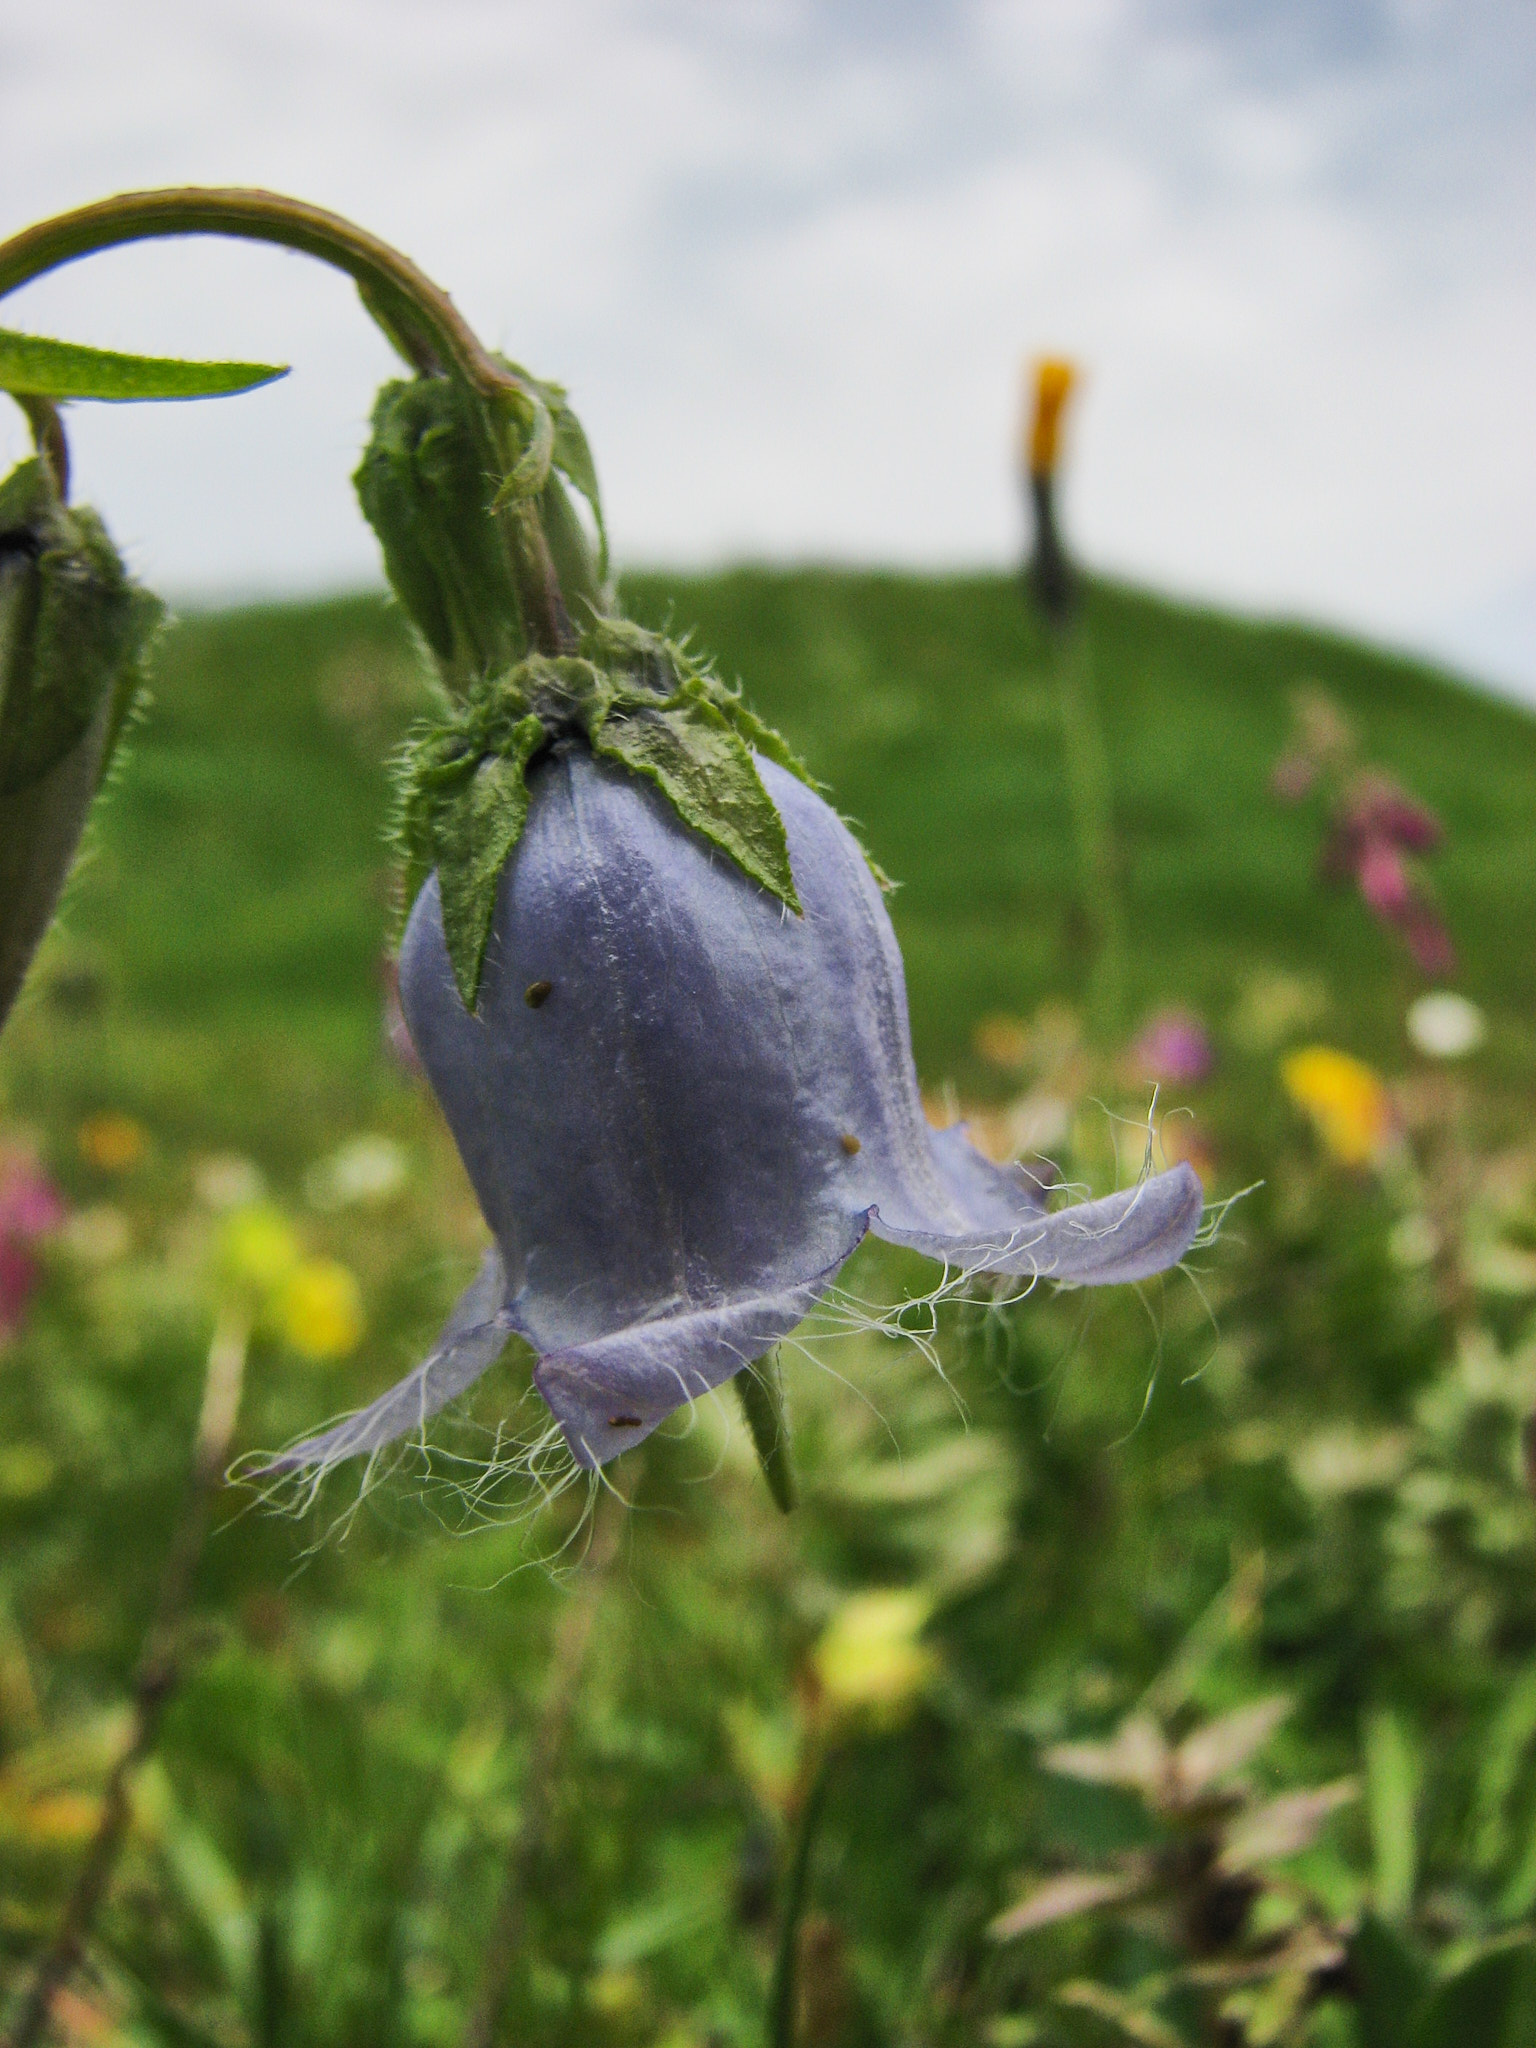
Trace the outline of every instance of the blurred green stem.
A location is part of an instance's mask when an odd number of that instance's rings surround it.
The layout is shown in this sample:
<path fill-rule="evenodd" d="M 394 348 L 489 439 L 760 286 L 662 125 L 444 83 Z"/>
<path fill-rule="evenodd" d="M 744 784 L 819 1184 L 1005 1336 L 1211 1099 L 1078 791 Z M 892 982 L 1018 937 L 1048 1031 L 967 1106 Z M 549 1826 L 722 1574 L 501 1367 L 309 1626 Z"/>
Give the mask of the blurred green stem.
<path fill-rule="evenodd" d="M 183 1671 L 183 1632 L 195 1572 L 204 1546 L 213 1496 L 220 1487 L 239 1410 L 250 1331 L 246 1320 L 221 1315 L 210 1343 L 189 1495 L 163 1569 L 155 1611 L 132 1685 L 133 1710 L 129 1739 L 107 1778 L 99 1820 L 54 1939 L 42 1954 L 5 2048 L 34 2048 L 49 2021 L 53 2003 L 75 1969 L 109 1887 L 128 1827 L 130 1782 L 135 1769 L 152 1750 L 166 1706 L 179 1685 Z"/>
<path fill-rule="evenodd" d="M 556 1630 L 546 1690 L 527 1765 L 518 1824 L 508 1852 L 501 1892 L 480 1980 L 463 2039 L 463 2048 L 493 2048 L 524 1939 L 528 1890 L 548 1841 L 556 1786 L 597 1613 L 625 1526 L 626 1503 L 606 1484 L 600 1490 L 581 1586 L 569 1598 Z"/>
<path fill-rule="evenodd" d="M 819 1748 L 800 1807 L 785 1881 L 779 1936 L 769 1994 L 767 2037 L 768 2048 L 794 2048 L 798 2024 L 798 1971 L 800 1930 L 807 1902 L 810 1863 L 831 1777 L 832 1753 L 829 1746 Z"/>
<path fill-rule="evenodd" d="M 1096 694 L 1088 631 L 1079 619 L 1052 627 L 1053 663 L 1061 718 L 1068 791 L 1082 900 L 1091 930 L 1093 953 L 1086 1006 L 1090 1031 L 1103 1044 L 1113 1043 L 1120 1035 L 1124 994 L 1124 929 L 1116 868 L 1111 775 Z"/>

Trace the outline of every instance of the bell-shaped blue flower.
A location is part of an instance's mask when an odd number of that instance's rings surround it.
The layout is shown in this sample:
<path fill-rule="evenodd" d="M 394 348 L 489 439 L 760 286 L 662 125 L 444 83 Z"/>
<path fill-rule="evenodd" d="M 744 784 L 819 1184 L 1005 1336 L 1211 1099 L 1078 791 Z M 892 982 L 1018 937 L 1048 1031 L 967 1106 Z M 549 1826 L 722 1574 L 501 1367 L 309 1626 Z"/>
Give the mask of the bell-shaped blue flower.
<path fill-rule="evenodd" d="M 1201 1187 L 1187 1164 L 1107 1198 L 1048 1213 L 1040 1182 L 982 1158 L 958 1128 L 935 1133 L 923 1115 L 911 1049 L 902 963 L 882 897 L 861 849 L 827 802 L 760 755 L 755 765 L 784 823 L 800 916 L 683 824 L 659 791 L 567 739 L 530 770 L 527 824 L 500 877 L 475 1013 L 465 1008 L 449 961 L 437 875 L 421 889 L 404 936 L 399 979 L 405 1017 L 496 1241 L 428 1359 L 365 1411 L 282 1455 L 272 1470 L 324 1467 L 411 1433 L 488 1369 L 514 1332 L 538 1353 L 533 1377 L 579 1465 L 595 1468 L 638 1443 L 678 1408 L 764 1355 L 806 1316 L 866 1232 L 973 1272 L 1085 1284 L 1134 1281 L 1177 1263 L 1201 1219 Z"/>

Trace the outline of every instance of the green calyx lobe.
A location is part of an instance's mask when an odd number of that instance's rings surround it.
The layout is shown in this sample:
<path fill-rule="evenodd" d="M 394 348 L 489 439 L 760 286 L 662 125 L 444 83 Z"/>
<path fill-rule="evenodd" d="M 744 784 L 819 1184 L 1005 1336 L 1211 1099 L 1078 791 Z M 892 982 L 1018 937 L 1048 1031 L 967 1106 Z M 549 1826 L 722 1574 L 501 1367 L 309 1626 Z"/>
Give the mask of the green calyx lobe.
<path fill-rule="evenodd" d="M 781 739 L 752 715 L 739 696 L 680 646 L 623 619 L 594 617 L 572 656 L 529 656 L 504 674 L 476 685 L 446 717 L 415 734 L 402 760 L 398 833 L 406 864 L 407 905 L 433 869 L 438 870 L 446 944 L 461 998 L 474 1011 L 500 876 L 527 823 L 530 771 L 557 743 L 574 742 L 659 789 L 682 823 L 727 856 L 752 881 L 799 914 L 783 823 L 756 770 L 754 750 L 810 782 Z"/>

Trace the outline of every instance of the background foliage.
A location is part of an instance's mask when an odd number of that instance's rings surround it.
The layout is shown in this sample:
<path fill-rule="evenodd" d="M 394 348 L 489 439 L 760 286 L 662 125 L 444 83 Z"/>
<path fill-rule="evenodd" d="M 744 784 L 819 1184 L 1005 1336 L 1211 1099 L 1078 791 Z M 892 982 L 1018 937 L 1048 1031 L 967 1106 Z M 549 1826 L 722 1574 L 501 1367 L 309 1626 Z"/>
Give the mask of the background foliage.
<path fill-rule="evenodd" d="M 723 1402 L 613 1469 L 633 1508 L 591 1536 L 580 1488 L 543 1503 L 496 1433 L 534 1420 L 516 1353 L 362 1502 L 344 1474 L 298 1519 L 229 1492 L 200 1569 L 189 1671 L 134 1791 L 130 1848 L 57 2032 L 79 2042 L 456 2043 L 483 1991 L 510 1861 L 523 1912 L 498 2039 L 521 2045 L 758 2042 L 788 1843 L 827 1758 L 802 1931 L 799 2039 L 816 2044 L 1536 2040 L 1536 1996 L 1521 1938 L 1536 1904 L 1536 1524 L 1520 1437 L 1536 1388 L 1536 725 L 1418 667 L 1298 629 L 1254 626 L 1094 585 L 1085 625 L 1109 748 L 1130 960 L 1118 1042 L 1091 1044 L 1079 1020 L 1087 973 L 1050 660 L 1014 581 L 742 572 L 628 586 L 638 618 L 687 625 L 827 782 L 893 876 L 919 1067 L 941 1116 L 962 1105 L 995 1150 L 1038 1144 L 1098 1192 L 1138 1169 L 1152 1092 L 1141 1027 L 1175 1003 L 1197 1020 L 1215 1056 L 1208 1077 L 1162 1089 L 1153 1124 L 1163 1153 L 1194 1158 L 1217 1201 L 1257 1182 L 1186 1276 L 1137 1292 L 925 1305 L 933 1269 L 870 1244 L 844 1279 L 867 1313 L 832 1312 L 785 1360 L 803 1505 L 781 1519 Z M 0 1942 L 13 1981 L 55 1918 L 91 1827 L 186 1483 L 210 1336 L 241 1287 L 259 1293 L 238 1447 L 270 1446 L 369 1396 L 418 1356 L 475 1260 L 483 1229 L 440 1119 L 387 1037 L 387 759 L 422 699 L 399 618 L 362 599 L 185 619 L 160 649 L 153 704 L 0 1053 L 0 1132 L 10 1166 L 56 1183 L 68 1216 L 27 1248 L 41 1279 L 0 1350 Z M 1319 682 L 1448 831 L 1432 872 L 1487 1042 L 1454 1066 L 1414 1051 L 1403 1019 L 1422 982 L 1354 894 L 1318 887 L 1316 822 L 1270 797 L 1295 687 Z M 1386 1078 L 1391 1135 L 1366 1167 L 1339 1164 L 1283 1088 L 1279 1060 L 1308 1041 L 1348 1050 Z M 1103 1747 L 1152 1726 L 1170 1743 L 1278 1694 L 1292 1710 L 1196 1798 Z M 1124 1874 L 1152 1858 L 1162 1891 L 998 1936 L 994 1924 L 1054 1873 Z M 1274 1797 L 1348 1782 L 1337 1802 L 1235 1875 L 1230 1833 Z M 1190 1900 L 1242 1895 L 1237 1928 L 1192 1925 Z M 282 1268 L 256 1287 L 250 1244 L 265 1230 Z M 900 1612 L 859 1603 L 874 1588 L 914 1595 Z M 579 1599 L 593 1603 L 584 1652 L 567 1623 Z"/>

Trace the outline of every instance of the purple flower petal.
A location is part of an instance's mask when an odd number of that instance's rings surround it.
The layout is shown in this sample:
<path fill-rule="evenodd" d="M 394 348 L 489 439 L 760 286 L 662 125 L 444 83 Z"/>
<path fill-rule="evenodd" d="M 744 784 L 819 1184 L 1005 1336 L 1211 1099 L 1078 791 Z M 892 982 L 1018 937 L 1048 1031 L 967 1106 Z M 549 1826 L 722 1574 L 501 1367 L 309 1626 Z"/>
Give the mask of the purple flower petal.
<path fill-rule="evenodd" d="M 1128 1190 L 1046 1215 L 1022 1207 L 1013 1228 L 957 1235 L 893 1225 L 878 1211 L 870 1218 L 873 1234 L 956 1266 L 983 1272 L 1080 1285 L 1116 1284 L 1144 1279 L 1177 1263 L 1188 1249 L 1197 1231 L 1204 1203 L 1200 1180 L 1185 1162 Z"/>
<path fill-rule="evenodd" d="M 597 1467 L 640 1441 L 684 1404 L 722 1384 L 743 1367 L 762 1357 L 809 1314 L 843 1260 L 839 1259 L 822 1275 L 805 1285 L 776 1294 L 678 1314 L 630 1326 L 602 1338 L 546 1354 L 535 1368 L 535 1382 L 560 1424 L 578 1464 Z"/>
<path fill-rule="evenodd" d="M 493 1248 L 486 1252 L 476 1277 L 460 1296 L 428 1358 L 370 1405 L 324 1433 L 304 1441 L 259 1466 L 256 1477 L 318 1467 L 327 1467 L 358 1454 L 369 1453 L 415 1430 L 476 1381 L 500 1355 L 515 1327 L 505 1308 L 505 1275 L 499 1253 Z"/>

